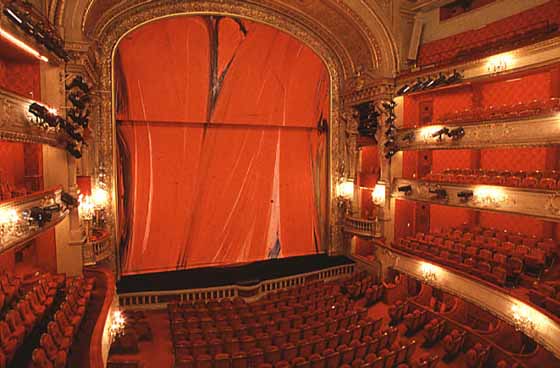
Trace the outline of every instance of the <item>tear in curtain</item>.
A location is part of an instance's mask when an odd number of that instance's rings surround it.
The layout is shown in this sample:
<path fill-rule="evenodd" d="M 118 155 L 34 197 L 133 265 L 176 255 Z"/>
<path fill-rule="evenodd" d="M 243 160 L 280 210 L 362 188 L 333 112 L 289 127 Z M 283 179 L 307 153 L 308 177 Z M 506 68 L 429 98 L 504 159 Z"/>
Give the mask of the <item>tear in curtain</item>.
<path fill-rule="evenodd" d="M 325 246 L 327 175 L 327 134 L 317 130 L 317 125 L 329 112 L 329 77 L 323 63 L 309 48 L 290 36 L 266 25 L 227 17 L 207 16 L 181 16 L 153 22 L 131 33 L 120 43 L 115 62 L 115 77 L 119 155 L 119 202 L 122 270 L 124 274 L 151 272 L 230 264 L 322 252 Z"/>

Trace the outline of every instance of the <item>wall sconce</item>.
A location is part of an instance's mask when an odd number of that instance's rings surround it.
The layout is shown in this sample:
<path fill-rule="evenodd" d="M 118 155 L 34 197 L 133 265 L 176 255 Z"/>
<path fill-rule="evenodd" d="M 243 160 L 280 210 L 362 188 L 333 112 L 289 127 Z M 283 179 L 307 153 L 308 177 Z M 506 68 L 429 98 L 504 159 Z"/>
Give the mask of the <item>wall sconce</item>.
<path fill-rule="evenodd" d="M 117 310 L 113 312 L 110 328 L 110 334 L 113 339 L 114 339 L 120 336 L 124 333 L 124 329 L 126 324 L 126 322 L 125 318 L 123 314 L 120 310 Z"/>
<path fill-rule="evenodd" d="M 437 281 L 437 269 L 434 265 L 427 263 L 422 263 L 420 271 L 423 279 L 425 283 L 431 283 Z"/>
<path fill-rule="evenodd" d="M 536 316 L 532 309 L 527 306 L 523 304 L 514 304 L 511 309 L 512 314 L 512 318 L 516 331 L 521 331 L 530 336 L 534 335 L 535 325 L 536 327 L 535 318 Z"/>
<path fill-rule="evenodd" d="M 107 205 L 109 201 L 109 195 L 107 191 L 101 188 L 94 188 L 92 192 L 92 201 L 96 209 L 104 209 Z"/>
<path fill-rule="evenodd" d="M 375 186 L 372 192 L 372 199 L 373 203 L 377 206 L 383 207 L 385 205 L 386 195 L 386 190 L 385 183 L 384 183 L 380 181 Z"/>
<path fill-rule="evenodd" d="M 352 201 L 354 194 L 354 183 L 349 180 L 342 179 L 337 185 L 336 189 L 338 205 L 339 208 L 343 209 L 345 214 L 350 214 L 352 209 Z"/>
<path fill-rule="evenodd" d="M 0 209 L 0 244 L 5 243 L 14 232 L 16 230 L 16 226 L 20 219 L 20 218 L 15 209 Z"/>
<path fill-rule="evenodd" d="M 481 206 L 490 207 L 498 207 L 506 202 L 508 198 L 506 194 L 503 189 L 495 187 L 487 186 L 480 186 L 475 188 L 473 194 L 474 199 L 477 205 Z"/>
<path fill-rule="evenodd" d="M 488 59 L 487 66 L 487 70 L 489 73 L 496 74 L 507 70 L 514 65 L 515 59 L 511 54 L 507 53 L 493 56 Z"/>

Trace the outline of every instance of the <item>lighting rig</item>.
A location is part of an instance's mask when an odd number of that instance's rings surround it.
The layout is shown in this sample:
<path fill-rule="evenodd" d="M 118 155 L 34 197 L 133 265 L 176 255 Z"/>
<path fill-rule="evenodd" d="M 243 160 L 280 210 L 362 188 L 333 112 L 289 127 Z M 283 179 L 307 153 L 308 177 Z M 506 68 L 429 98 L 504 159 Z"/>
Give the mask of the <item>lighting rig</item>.
<path fill-rule="evenodd" d="M 420 91 L 427 90 L 452 84 L 460 82 L 463 80 L 462 74 L 455 69 L 452 73 L 446 76 L 441 72 L 436 76 L 430 76 L 425 79 L 418 77 L 414 83 L 410 84 L 406 84 L 400 87 L 397 92 L 398 96 Z"/>
<path fill-rule="evenodd" d="M 84 142 L 84 138 L 80 130 L 76 128 L 75 124 L 69 122 L 57 114 L 55 109 L 51 109 L 34 102 L 29 106 L 28 111 L 35 116 L 35 124 L 44 129 L 53 129 L 62 130 L 66 133 L 68 142 L 67 142 L 65 147 L 68 152 L 77 158 L 81 158 L 81 147 Z"/>
<path fill-rule="evenodd" d="M 377 130 L 379 113 L 372 102 L 366 102 L 355 106 L 355 108 L 358 113 L 358 134 L 363 137 L 367 137 L 374 138 Z"/>
<path fill-rule="evenodd" d="M 395 101 L 391 100 L 392 101 L 386 101 L 382 103 L 382 106 L 388 116 L 385 121 L 386 131 L 384 132 L 386 139 L 384 145 L 385 151 L 384 149 L 385 158 L 389 159 L 395 155 L 398 152 L 399 148 L 396 137 L 397 129 L 395 124 L 396 116 L 394 110 L 397 105 Z"/>
<path fill-rule="evenodd" d="M 35 9 L 29 1 L 11 1 L 4 6 L 3 12 L 12 23 L 29 35 L 33 37 L 36 41 L 44 46 L 48 50 L 52 52 L 61 59 L 65 61 L 69 61 L 70 57 L 68 53 L 64 48 L 64 44 L 62 39 L 57 33 L 55 29 L 51 26 L 49 21 L 40 12 Z"/>

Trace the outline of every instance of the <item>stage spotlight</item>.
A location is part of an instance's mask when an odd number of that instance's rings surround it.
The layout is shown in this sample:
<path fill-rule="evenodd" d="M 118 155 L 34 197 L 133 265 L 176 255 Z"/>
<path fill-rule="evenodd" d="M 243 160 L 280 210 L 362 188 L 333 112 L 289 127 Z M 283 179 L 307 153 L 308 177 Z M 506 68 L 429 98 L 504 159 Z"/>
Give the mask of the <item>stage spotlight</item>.
<path fill-rule="evenodd" d="M 405 141 L 409 142 L 409 143 L 413 141 L 415 136 L 415 135 L 413 131 L 410 131 L 403 135 L 402 140 Z"/>
<path fill-rule="evenodd" d="M 459 82 L 463 79 L 463 77 L 461 73 L 457 72 L 457 70 L 454 70 L 452 74 L 446 79 L 447 84 L 451 84 Z"/>
<path fill-rule="evenodd" d="M 396 93 L 398 96 L 403 95 L 409 92 L 411 88 L 410 85 L 406 84 L 405 83 Z"/>
<path fill-rule="evenodd" d="M 474 195 L 474 192 L 470 190 L 464 190 L 466 191 L 462 191 L 458 193 L 457 192 L 457 197 L 461 198 L 462 200 L 467 201 Z"/>
<path fill-rule="evenodd" d="M 85 95 L 79 96 L 79 94 L 75 92 L 73 92 L 69 94 L 68 99 L 73 105 L 75 107 L 81 110 L 85 110 L 87 100 L 89 100 L 89 98 L 84 98 L 88 95 Z"/>
<path fill-rule="evenodd" d="M 449 133 L 449 128 L 445 127 L 444 127 L 439 130 L 433 133 L 432 136 L 433 137 L 435 138 L 436 137 L 439 139 L 437 140 L 441 140 L 443 135 L 448 135 Z"/>
<path fill-rule="evenodd" d="M 430 188 L 429 193 L 435 194 L 437 199 L 442 199 L 447 198 L 447 192 L 445 189 L 439 188 L 435 188 L 437 189 L 431 189 Z"/>
<path fill-rule="evenodd" d="M 76 87 L 83 91 L 85 94 L 89 93 L 90 88 L 88 84 L 83 80 L 82 76 L 79 76 L 79 75 L 74 78 L 70 84 L 65 87 L 69 90 Z"/>
<path fill-rule="evenodd" d="M 387 112 L 388 110 L 388 112 L 392 110 L 396 107 L 396 102 L 392 100 L 390 101 L 384 101 L 382 104 L 382 105 Z"/>
<path fill-rule="evenodd" d="M 417 78 L 416 82 L 411 86 L 410 91 L 411 92 L 415 92 L 420 90 L 423 84 L 423 80 L 421 78 Z"/>
<path fill-rule="evenodd" d="M 34 207 L 29 210 L 29 211 L 27 215 L 30 220 L 35 222 L 41 227 L 52 219 L 52 214 L 39 207 Z"/>
<path fill-rule="evenodd" d="M 438 76 L 435 80 L 433 86 L 435 88 L 440 86 L 446 84 L 447 79 L 445 75 L 441 72 L 440 72 Z"/>
<path fill-rule="evenodd" d="M 45 211 L 52 214 L 53 213 L 58 212 L 62 209 L 61 208 L 60 204 L 53 204 L 45 207 L 43 207 L 44 211 Z"/>
<path fill-rule="evenodd" d="M 84 139 L 82 135 L 74 129 L 74 127 L 68 124 L 69 125 L 66 125 L 64 129 L 67 134 L 72 138 L 77 141 L 83 143 L 84 141 Z"/>
<path fill-rule="evenodd" d="M 446 134 L 454 140 L 457 140 L 461 138 L 465 135 L 465 132 L 463 127 L 460 127 L 452 129 Z"/>
<path fill-rule="evenodd" d="M 78 206 L 79 203 L 78 200 L 68 193 L 63 191 L 61 195 L 61 200 L 66 206 L 70 207 L 74 207 Z"/>
<path fill-rule="evenodd" d="M 385 154 L 385 158 L 388 159 L 392 158 L 397 152 L 398 152 L 399 148 L 398 146 L 392 146 Z"/>
<path fill-rule="evenodd" d="M 74 157 L 78 159 L 82 157 L 82 154 L 76 145 L 72 143 L 68 143 L 66 147 L 67 152 L 68 152 Z"/>
<path fill-rule="evenodd" d="M 88 116 L 89 118 L 90 111 L 85 109 L 85 113 L 79 111 L 75 108 L 71 108 L 68 112 L 68 117 L 75 123 L 80 125 L 85 128 L 87 128 L 89 121 Z M 321 129 L 320 125 L 318 129 Z"/>
<path fill-rule="evenodd" d="M 428 77 L 424 82 L 421 88 L 422 89 L 427 89 L 432 88 L 435 82 L 435 79 L 431 78 L 433 77 Z"/>
<path fill-rule="evenodd" d="M 408 195 L 409 194 L 412 192 L 412 186 L 410 185 L 406 185 L 402 186 L 399 186 L 398 189 L 399 192 L 402 192 Z"/>
<path fill-rule="evenodd" d="M 395 140 L 393 138 L 389 138 L 384 144 L 385 147 L 387 147 L 391 146 L 395 144 Z"/>
<path fill-rule="evenodd" d="M 390 125 L 387 129 L 385 133 L 385 134 L 387 137 L 392 136 L 397 132 L 397 128 L 394 125 Z"/>

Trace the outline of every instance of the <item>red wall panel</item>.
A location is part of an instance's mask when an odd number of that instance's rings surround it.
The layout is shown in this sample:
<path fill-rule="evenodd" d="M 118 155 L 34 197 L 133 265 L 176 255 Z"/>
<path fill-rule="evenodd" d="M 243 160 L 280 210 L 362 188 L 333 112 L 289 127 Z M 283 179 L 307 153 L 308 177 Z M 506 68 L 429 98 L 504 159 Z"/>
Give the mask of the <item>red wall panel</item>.
<path fill-rule="evenodd" d="M 481 150 L 481 168 L 486 169 L 517 171 L 524 171 L 543 170 L 546 168 L 547 158 L 547 148 L 543 147 L 532 147 L 530 148 L 500 149 L 487 149 Z"/>
<path fill-rule="evenodd" d="M 403 200 L 395 200 L 395 239 L 398 239 L 415 234 L 414 217 L 415 202 L 411 201 Z"/>
<path fill-rule="evenodd" d="M 545 234 L 545 226 L 544 221 L 530 217 L 510 214 L 506 214 L 490 212 L 480 212 L 480 226 L 490 228 L 494 228 L 502 230 L 507 230 L 513 232 L 520 232 L 524 234 L 533 235 L 540 237 Z"/>
<path fill-rule="evenodd" d="M 460 226 L 465 223 L 472 223 L 472 210 L 456 207 L 452 207 L 436 205 L 430 205 L 430 232 L 440 229 L 447 229 L 451 227 L 456 227 Z"/>
<path fill-rule="evenodd" d="M 4 89 L 30 99 L 39 100 L 41 99 L 40 88 L 40 72 L 39 61 L 35 62 L 27 63 L 18 62 L 0 59 L 0 88 Z"/>
<path fill-rule="evenodd" d="M 473 156 L 475 152 L 471 150 L 436 150 L 432 152 L 432 173 L 438 173 L 442 172 L 446 169 L 451 168 L 463 168 L 467 169 L 472 167 Z"/>

